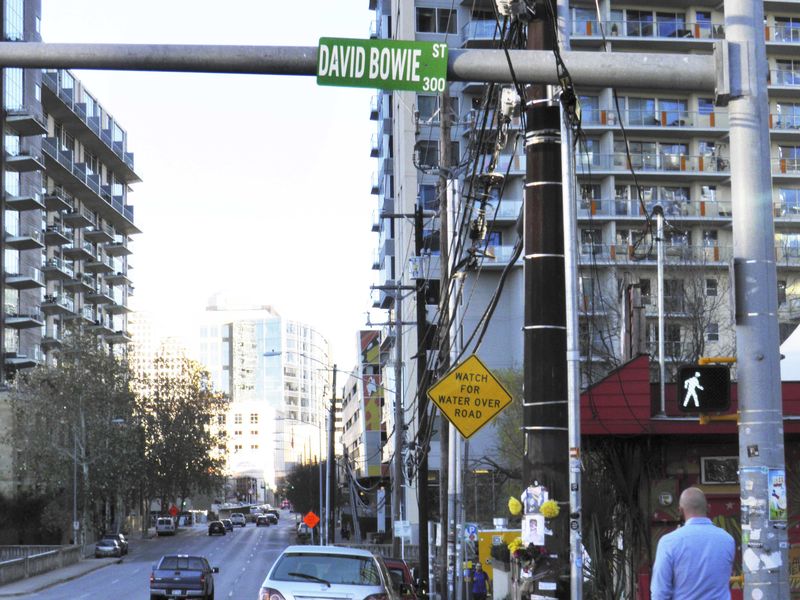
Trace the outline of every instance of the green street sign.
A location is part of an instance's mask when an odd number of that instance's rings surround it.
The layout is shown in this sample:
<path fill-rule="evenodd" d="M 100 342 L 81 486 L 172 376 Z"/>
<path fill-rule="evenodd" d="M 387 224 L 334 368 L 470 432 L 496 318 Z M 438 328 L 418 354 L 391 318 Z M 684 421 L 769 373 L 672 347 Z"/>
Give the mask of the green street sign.
<path fill-rule="evenodd" d="M 317 70 L 317 84 L 322 85 L 371 88 L 438 93 L 444 92 L 447 74 L 447 45 L 443 43 L 391 40 L 369 40 L 338 38 L 321 38 L 319 44 Z"/>

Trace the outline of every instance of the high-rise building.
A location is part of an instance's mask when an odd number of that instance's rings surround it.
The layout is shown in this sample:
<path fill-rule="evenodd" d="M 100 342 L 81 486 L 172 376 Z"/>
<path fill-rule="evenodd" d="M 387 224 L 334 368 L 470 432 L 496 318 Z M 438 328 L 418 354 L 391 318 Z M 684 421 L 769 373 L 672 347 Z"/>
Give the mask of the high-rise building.
<path fill-rule="evenodd" d="M 128 274 L 129 238 L 138 232 L 129 198 L 130 184 L 139 181 L 127 143 L 127 133 L 116 119 L 78 79 L 67 70 L 4 68 L 2 74 L 3 117 L 0 121 L 4 150 L 0 155 L 0 174 L 3 184 L 0 212 L 3 232 L 0 242 L 3 270 L 0 285 L 3 307 L 0 313 L 0 385 L 5 385 L 20 369 L 31 368 L 57 356 L 65 329 L 71 323 L 81 323 L 120 353 L 130 339 L 127 330 L 128 299 L 133 290 Z M 2 0 L 3 16 L 1 23 L 3 41 L 41 42 L 41 0 Z"/>
<path fill-rule="evenodd" d="M 272 306 L 255 306 L 218 295 L 211 299 L 203 319 L 199 342 L 199 362 L 209 370 L 215 389 L 226 394 L 229 400 L 227 414 L 222 416 L 220 425 L 227 435 L 227 470 L 232 478 L 249 477 L 257 480 L 257 487 L 274 490 L 279 482 L 295 464 L 318 461 L 326 456 L 326 432 L 327 401 L 331 393 L 331 374 L 328 341 L 316 330 L 307 324 L 283 318 Z"/>
<path fill-rule="evenodd" d="M 666 91 L 585 86 L 575 83 L 581 106 L 583 135 L 576 150 L 577 178 L 580 330 L 584 384 L 589 384 L 634 353 L 656 351 L 658 340 L 656 297 L 658 290 L 654 207 L 661 205 L 665 218 L 665 355 L 668 377 L 675 365 L 705 355 L 732 355 L 735 351 L 729 268 L 732 257 L 732 222 L 731 205 L 727 109 L 714 104 L 713 94 L 681 89 Z M 479 81 L 449 84 L 450 106 L 442 112 L 437 95 L 395 91 L 376 94 L 369 112 L 377 127 L 370 153 L 379 160 L 371 189 L 378 199 L 373 229 L 380 237 L 374 263 L 380 287 L 374 306 L 389 309 L 395 305 L 392 286 L 410 285 L 421 270 L 430 274 L 427 302 L 437 304 L 440 295 L 436 261 L 444 243 L 462 259 L 471 242 L 459 245 L 439 239 L 439 218 L 425 218 L 423 260 L 415 260 L 413 221 L 389 216 L 413 212 L 414 205 L 437 212 L 441 124 L 444 118 L 451 123 L 449 176 L 455 181 L 448 201 L 456 206 L 455 237 L 462 238 L 481 207 L 481 193 L 473 175 L 485 172 L 497 140 L 508 135 L 495 169 L 506 176 L 502 194 L 494 188 L 485 200 L 486 232 L 466 273 L 456 313 L 466 341 L 478 327 L 518 239 L 517 220 L 523 203 L 525 168 L 524 140 L 518 110 L 504 132 L 495 126 L 500 88 Z M 800 95 L 800 5 L 764 0 L 764 30 L 769 66 L 769 102 L 774 218 L 781 339 L 785 339 L 798 323 L 800 295 Z M 598 52 L 658 52 L 712 54 L 714 42 L 725 36 L 723 3 L 703 0 L 670 2 L 617 2 L 569 2 L 571 50 Z M 492 1 L 369 0 L 375 15 L 372 37 L 447 43 L 451 49 L 501 48 L 502 27 Z M 523 282 L 521 258 L 512 266 L 478 355 L 491 368 L 522 368 Z M 405 382 L 412 382 L 417 348 L 415 330 L 403 327 Z M 399 320 L 404 323 L 416 319 L 414 296 L 405 299 Z M 625 338 L 634 319 L 641 324 L 638 339 Z M 406 443 L 417 441 L 415 420 L 411 420 Z M 406 497 L 411 520 L 416 502 L 413 493 Z M 413 407 L 415 393 L 405 394 L 404 406 Z"/>

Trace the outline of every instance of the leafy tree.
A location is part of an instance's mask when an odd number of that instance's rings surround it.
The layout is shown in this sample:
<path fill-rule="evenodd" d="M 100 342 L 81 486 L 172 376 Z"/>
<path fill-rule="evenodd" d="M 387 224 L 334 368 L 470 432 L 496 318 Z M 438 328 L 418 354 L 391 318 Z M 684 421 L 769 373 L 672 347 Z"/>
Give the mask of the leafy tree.
<path fill-rule="evenodd" d="M 141 474 L 137 458 L 141 453 L 133 417 L 135 408 L 127 364 L 94 336 L 78 327 L 67 332 L 56 364 L 35 368 L 18 376 L 10 395 L 13 417 L 11 435 L 18 452 L 16 464 L 19 479 L 28 483 L 33 491 L 53 497 L 60 494 L 71 499 L 72 485 L 77 484 L 78 513 L 85 529 L 104 530 L 115 525 L 114 521 L 134 497 Z M 62 530 L 65 536 L 71 531 L 71 510 L 63 513 Z"/>
<path fill-rule="evenodd" d="M 319 475 L 320 467 L 318 462 L 303 464 L 297 464 L 287 475 L 283 482 L 282 495 L 288 499 L 296 512 L 305 513 L 312 510 L 319 516 L 320 512 L 319 500 L 320 496 L 319 483 Z M 323 474 L 325 472 L 323 462 Z"/>
<path fill-rule="evenodd" d="M 223 396 L 211 390 L 209 374 L 197 363 L 184 357 L 174 358 L 158 355 L 148 374 L 141 374 L 136 381 L 137 398 L 136 419 L 141 424 L 144 450 L 144 465 L 147 497 L 159 497 L 164 508 L 171 502 L 188 499 L 192 494 L 217 491 L 224 482 L 224 459 L 219 451 L 224 443 L 224 432 L 217 432 L 212 426 L 218 415 L 224 413 L 225 403 Z"/>

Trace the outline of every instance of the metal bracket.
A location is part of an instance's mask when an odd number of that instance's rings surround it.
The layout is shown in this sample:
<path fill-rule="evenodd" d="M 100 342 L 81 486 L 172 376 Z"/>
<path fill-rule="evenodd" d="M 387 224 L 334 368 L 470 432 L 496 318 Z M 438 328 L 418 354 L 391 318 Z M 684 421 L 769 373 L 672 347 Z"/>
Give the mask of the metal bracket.
<path fill-rule="evenodd" d="M 730 72 L 730 66 L 729 46 L 727 40 L 721 40 L 713 43 L 713 53 L 715 61 L 715 73 L 716 77 L 715 94 L 715 106 L 727 106 L 731 97 Z"/>

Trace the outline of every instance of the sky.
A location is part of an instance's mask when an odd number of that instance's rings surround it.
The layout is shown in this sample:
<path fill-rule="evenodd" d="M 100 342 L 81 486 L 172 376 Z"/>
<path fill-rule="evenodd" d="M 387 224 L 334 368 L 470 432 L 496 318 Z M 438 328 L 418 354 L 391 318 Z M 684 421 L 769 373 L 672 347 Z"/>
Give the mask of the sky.
<path fill-rule="evenodd" d="M 258 75 L 193 74 L 92 71 L 74 72 L 128 133 L 128 149 L 134 153 L 135 169 L 143 181 L 134 185 L 128 201 L 135 206 L 135 222 L 143 234 L 134 237 L 131 276 L 136 291 L 130 305 L 136 310 L 148 312 L 164 335 L 190 335 L 196 332 L 198 317 L 212 294 L 222 291 L 258 304 L 271 304 L 285 317 L 309 323 L 327 337 L 339 365 L 356 364 L 356 330 L 364 327 L 370 306 L 371 260 L 376 243 L 370 225 L 375 202 L 369 191 L 370 178 L 377 165 L 369 156 L 370 138 L 376 124 L 369 120 L 369 103 L 376 90 L 316 86 L 315 78 Z M 42 0 L 42 34 L 45 42 L 305 46 L 317 46 L 320 36 L 367 38 L 373 17 L 366 0 L 308 0 L 300 4 L 263 0 L 135 0 Z"/>

